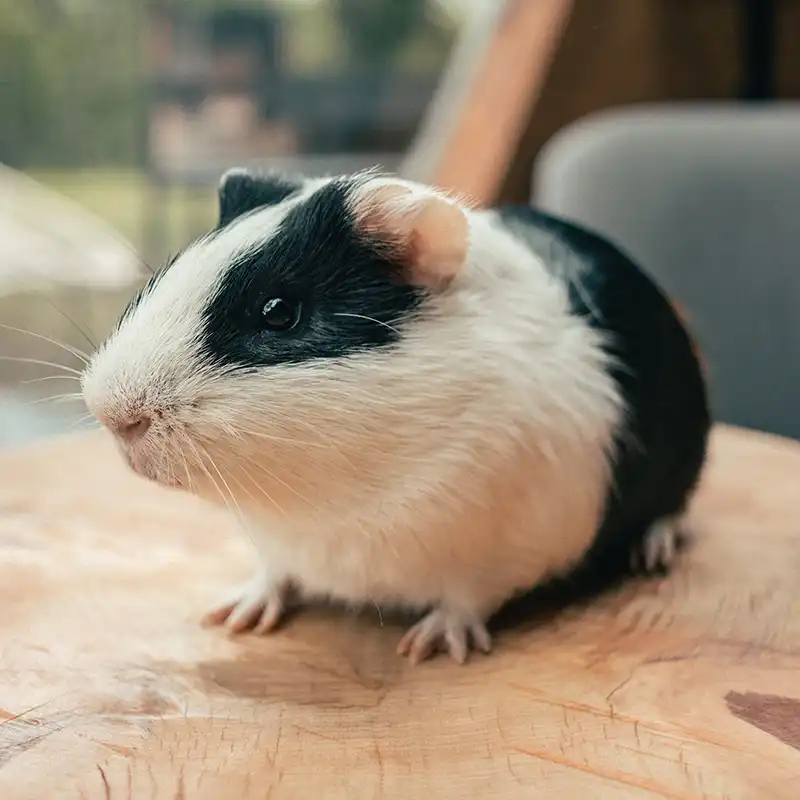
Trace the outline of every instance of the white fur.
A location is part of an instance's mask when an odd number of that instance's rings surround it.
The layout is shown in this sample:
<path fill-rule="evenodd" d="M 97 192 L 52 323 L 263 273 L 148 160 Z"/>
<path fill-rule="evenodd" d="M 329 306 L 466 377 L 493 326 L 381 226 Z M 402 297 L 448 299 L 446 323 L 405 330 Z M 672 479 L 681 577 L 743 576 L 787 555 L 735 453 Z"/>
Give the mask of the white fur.
<path fill-rule="evenodd" d="M 230 263 L 268 237 L 289 207 L 287 203 L 249 215 L 214 238 L 187 250 L 93 359 L 83 381 L 89 408 L 104 422 L 145 410 L 158 416 L 146 438 L 125 448 L 134 468 L 164 483 L 178 482 L 211 498 L 223 498 L 248 518 L 262 562 L 258 583 L 265 591 L 289 577 L 309 594 L 330 595 L 347 602 L 370 601 L 416 607 L 436 604 L 470 618 L 484 619 L 516 590 L 528 588 L 577 561 L 594 538 L 607 492 L 612 441 L 623 411 L 599 337 L 580 317 L 569 313 L 566 288 L 488 212 L 465 210 L 469 226 L 468 260 L 446 290 L 432 299 L 427 315 L 405 330 L 400 347 L 321 363 L 263 368 L 256 374 L 222 374 L 204 366 L 197 344 L 201 311 Z"/>

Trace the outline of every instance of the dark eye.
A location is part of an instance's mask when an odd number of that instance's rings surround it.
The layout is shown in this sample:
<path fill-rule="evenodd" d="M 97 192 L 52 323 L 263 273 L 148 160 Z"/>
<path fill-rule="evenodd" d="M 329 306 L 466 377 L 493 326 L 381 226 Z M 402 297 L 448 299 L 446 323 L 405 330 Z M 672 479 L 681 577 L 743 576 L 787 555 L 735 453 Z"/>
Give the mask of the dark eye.
<path fill-rule="evenodd" d="M 290 330 L 296 326 L 300 318 L 301 306 L 299 302 L 281 298 L 270 298 L 264 304 L 261 312 L 263 325 L 267 330 L 277 332 Z"/>

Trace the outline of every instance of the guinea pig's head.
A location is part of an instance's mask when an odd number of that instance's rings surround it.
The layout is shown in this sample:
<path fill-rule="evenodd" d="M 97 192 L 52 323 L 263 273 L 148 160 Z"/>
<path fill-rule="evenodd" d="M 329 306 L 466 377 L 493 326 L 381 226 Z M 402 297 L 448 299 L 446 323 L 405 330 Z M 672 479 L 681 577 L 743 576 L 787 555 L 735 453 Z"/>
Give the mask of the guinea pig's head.
<path fill-rule="evenodd" d="M 423 431 L 433 416 L 446 414 L 447 397 L 434 389 L 451 354 L 445 341 L 434 347 L 442 304 L 468 255 L 469 211 L 429 188 L 371 172 L 342 178 L 303 180 L 236 170 L 225 174 L 220 185 L 220 224 L 158 271 L 131 302 L 113 333 L 93 357 L 82 379 L 86 406 L 114 436 L 132 469 L 159 483 L 234 496 L 238 502 L 290 503 L 340 472 L 361 471 L 360 480 L 378 480 L 368 471 Z M 428 406 L 441 405 L 435 415 Z"/>

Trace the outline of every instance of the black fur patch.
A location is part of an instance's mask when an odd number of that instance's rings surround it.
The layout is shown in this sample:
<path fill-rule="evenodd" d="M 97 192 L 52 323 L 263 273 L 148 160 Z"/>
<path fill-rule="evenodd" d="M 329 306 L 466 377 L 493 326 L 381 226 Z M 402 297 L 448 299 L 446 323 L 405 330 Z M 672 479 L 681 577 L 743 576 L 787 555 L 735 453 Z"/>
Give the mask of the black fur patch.
<path fill-rule="evenodd" d="M 307 199 L 290 210 L 275 232 L 250 256 L 231 265 L 205 312 L 204 346 L 214 362 L 230 366 L 247 368 L 344 356 L 363 349 L 390 345 L 398 339 L 400 326 L 418 308 L 424 293 L 402 281 L 398 265 L 380 242 L 372 241 L 357 230 L 347 202 L 351 186 L 342 179 L 325 185 Z M 267 300 L 277 297 L 301 303 L 302 315 L 298 326 L 284 334 L 265 330 L 260 312 Z M 240 208 L 250 205 L 241 199 Z"/>
<path fill-rule="evenodd" d="M 573 589 L 594 591 L 622 576 L 629 568 L 631 551 L 641 546 L 646 529 L 656 520 L 682 512 L 697 482 L 705 460 L 710 420 L 705 384 L 692 342 L 669 301 L 656 286 L 622 251 L 600 236 L 577 225 L 525 207 L 510 207 L 499 210 L 501 221 L 535 251 L 553 273 L 569 280 L 570 299 L 574 312 L 609 335 L 609 348 L 619 362 L 613 373 L 626 403 L 628 416 L 617 442 L 617 456 L 613 471 L 614 487 L 607 500 L 605 516 L 593 546 L 568 580 Z"/>
<path fill-rule="evenodd" d="M 258 208 L 275 205 L 285 200 L 303 188 L 303 179 L 274 173 L 257 173 L 238 168 L 230 170 L 222 176 L 219 187 L 219 228 L 224 227 L 237 218 Z"/>
<path fill-rule="evenodd" d="M 251 172 L 241 168 L 234 168 L 225 173 L 221 178 L 218 191 L 219 213 L 219 222 L 216 230 L 209 233 L 206 238 L 211 238 L 215 233 L 243 215 L 262 207 L 276 205 L 302 189 L 303 185 L 302 178 L 267 172 L 261 173 Z M 179 257 L 180 252 L 170 258 L 161 268 L 154 272 L 142 287 L 136 292 L 118 321 L 117 328 L 130 316 L 149 292 L 153 290 L 164 275 Z"/>

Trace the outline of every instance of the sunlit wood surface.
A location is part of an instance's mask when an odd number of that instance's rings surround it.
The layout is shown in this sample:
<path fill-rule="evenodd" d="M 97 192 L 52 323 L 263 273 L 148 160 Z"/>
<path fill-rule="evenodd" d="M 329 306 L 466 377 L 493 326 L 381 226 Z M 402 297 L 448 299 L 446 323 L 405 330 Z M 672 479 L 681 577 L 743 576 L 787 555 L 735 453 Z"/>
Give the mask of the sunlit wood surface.
<path fill-rule="evenodd" d="M 413 669 L 393 653 L 400 631 L 371 615 L 356 619 L 334 611 L 301 613 L 274 637 L 229 639 L 198 624 L 199 616 L 227 585 L 248 573 L 247 550 L 227 515 L 181 495 L 165 493 L 126 474 L 109 444 L 96 435 L 51 442 L 0 458 L 0 798 L 168 799 L 413 798 L 743 798 L 758 800 L 797 799 L 800 773 L 800 444 L 726 429 L 715 435 L 712 464 L 693 515 L 694 542 L 670 578 L 632 584 L 587 608 L 498 637 L 496 652 L 459 667 L 442 658 Z"/>

